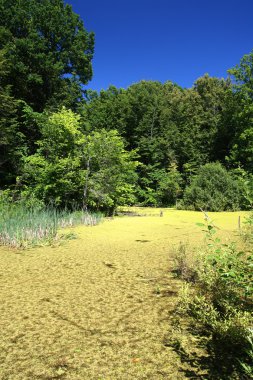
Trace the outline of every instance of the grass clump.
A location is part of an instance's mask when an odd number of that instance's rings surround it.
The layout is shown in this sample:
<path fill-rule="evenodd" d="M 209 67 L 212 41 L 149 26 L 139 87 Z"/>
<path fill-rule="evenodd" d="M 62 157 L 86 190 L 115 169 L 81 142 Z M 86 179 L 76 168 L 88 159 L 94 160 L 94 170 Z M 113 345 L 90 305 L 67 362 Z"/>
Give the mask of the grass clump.
<path fill-rule="evenodd" d="M 201 254 L 195 252 L 195 254 L 189 255 L 190 245 L 181 241 L 178 246 L 174 246 L 171 251 L 171 255 L 173 258 L 175 267 L 174 272 L 177 276 L 186 281 L 194 283 L 198 276 L 198 269 L 201 264 L 202 256 Z"/>
<path fill-rule="evenodd" d="M 177 311 L 182 316 L 182 320 L 188 315 L 191 326 L 195 326 L 195 334 L 205 337 L 205 343 L 209 356 L 209 377 L 220 379 L 249 379 L 253 378 L 253 299 L 253 255 L 245 250 L 239 250 L 234 242 L 224 244 L 216 235 L 217 230 L 211 221 L 207 220 L 205 228 L 207 238 L 206 247 L 199 252 L 191 253 L 181 246 L 176 253 L 177 274 L 190 284 L 185 289 L 181 296 Z"/>
<path fill-rule="evenodd" d="M 60 211 L 53 208 L 27 207 L 24 203 L 20 202 L 15 203 L 6 201 L 2 201 L 0 204 L 0 245 L 3 245 L 15 248 L 23 248 L 40 244 L 50 243 L 58 237 L 58 232 L 60 228 L 70 227 L 81 224 L 92 226 L 98 224 L 102 215 L 96 214 L 85 213 L 81 211 L 70 212 L 66 210 Z"/>
<path fill-rule="evenodd" d="M 57 235 L 57 213 L 51 210 L 30 210 L 20 206 L 2 207 L 0 211 L 0 244 L 17 248 L 25 247 L 29 245 L 35 245 L 39 243 L 52 240 Z"/>

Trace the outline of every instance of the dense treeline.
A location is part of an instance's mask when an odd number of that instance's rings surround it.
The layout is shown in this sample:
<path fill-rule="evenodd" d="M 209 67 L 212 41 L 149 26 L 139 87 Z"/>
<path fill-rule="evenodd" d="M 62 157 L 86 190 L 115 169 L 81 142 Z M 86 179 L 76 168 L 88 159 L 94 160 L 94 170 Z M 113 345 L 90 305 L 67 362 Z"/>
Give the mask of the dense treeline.
<path fill-rule="evenodd" d="M 133 204 L 165 206 L 177 203 L 178 207 L 203 208 L 213 210 L 249 208 L 252 202 L 253 142 L 253 52 L 243 57 L 239 65 L 229 71 L 229 77 L 225 79 L 213 78 L 206 74 L 195 82 L 192 88 L 185 89 L 172 82 L 141 81 L 124 90 L 112 86 L 98 93 L 94 91 L 85 91 L 84 86 L 92 77 L 91 63 L 94 50 L 94 35 L 86 31 L 82 21 L 63 0 L 0 0 L 0 186 L 2 190 L 8 189 L 14 199 L 23 198 L 32 202 L 51 203 L 60 207 L 70 207 L 81 206 L 85 209 L 100 209 L 112 213 L 118 205 Z"/>

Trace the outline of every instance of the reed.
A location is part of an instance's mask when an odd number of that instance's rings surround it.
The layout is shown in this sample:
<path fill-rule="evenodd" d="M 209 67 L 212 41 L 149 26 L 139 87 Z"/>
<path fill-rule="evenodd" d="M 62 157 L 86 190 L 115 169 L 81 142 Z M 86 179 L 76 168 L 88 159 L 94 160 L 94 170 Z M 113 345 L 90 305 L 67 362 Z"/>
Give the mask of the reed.
<path fill-rule="evenodd" d="M 59 211 L 53 208 L 37 209 L 29 209 L 22 204 L 8 203 L 4 203 L 0 205 L 0 245 L 4 245 L 17 248 L 24 248 L 28 246 L 34 246 L 40 244 L 52 242 L 57 236 L 59 228 L 71 227 L 80 224 L 92 226 L 98 224 L 102 215 L 86 213 L 80 211 L 70 212 L 66 210 L 62 211 Z"/>

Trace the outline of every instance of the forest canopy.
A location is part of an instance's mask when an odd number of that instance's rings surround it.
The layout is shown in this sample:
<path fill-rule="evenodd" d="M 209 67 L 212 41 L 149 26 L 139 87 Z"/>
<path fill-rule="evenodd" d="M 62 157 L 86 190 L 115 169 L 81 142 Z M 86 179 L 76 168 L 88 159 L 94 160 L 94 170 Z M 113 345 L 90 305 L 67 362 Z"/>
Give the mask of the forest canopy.
<path fill-rule="evenodd" d="M 243 57 L 238 65 L 228 70 L 228 77 L 224 79 L 211 77 L 207 74 L 197 79 L 191 88 L 183 88 L 172 82 L 142 81 L 124 89 L 113 86 L 99 92 L 84 89 L 92 77 L 92 60 L 94 52 L 94 33 L 86 30 L 80 17 L 72 11 L 72 7 L 61 0 L 0 0 L 0 189 L 16 199 L 33 197 L 40 203 L 70 208 L 76 207 L 113 213 L 119 205 L 133 204 L 155 206 L 165 206 L 176 205 L 182 208 L 216 210 L 250 208 L 253 200 L 253 51 Z M 223 186 L 218 185 L 222 179 Z"/>

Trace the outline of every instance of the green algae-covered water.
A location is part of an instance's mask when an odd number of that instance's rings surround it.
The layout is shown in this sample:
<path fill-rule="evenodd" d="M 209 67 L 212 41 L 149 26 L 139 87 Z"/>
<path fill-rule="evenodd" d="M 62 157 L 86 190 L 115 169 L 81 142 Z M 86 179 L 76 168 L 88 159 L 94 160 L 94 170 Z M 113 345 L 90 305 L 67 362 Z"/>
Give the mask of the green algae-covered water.
<path fill-rule="evenodd" d="M 193 245 L 199 244 L 203 239 L 203 233 L 196 223 L 204 220 L 203 213 L 163 209 L 162 218 L 158 209 L 142 209 L 134 209 L 135 214 L 144 216 L 128 216 L 105 220 L 100 225 L 93 227 L 76 227 L 72 231 L 77 235 L 77 239 L 65 242 L 57 247 L 43 247 L 20 251 L 0 248 L 0 328 L 1 332 L 0 349 L 0 379 L 16 380 L 47 379 L 92 380 L 167 379 L 185 379 L 179 359 L 173 349 L 164 345 L 164 337 L 171 329 L 169 315 L 175 304 L 180 283 L 170 273 L 172 262 L 170 255 L 170 246 L 184 240 Z M 226 238 L 231 237 L 238 228 L 238 217 L 242 222 L 246 213 L 212 213 L 208 214 Z M 163 288 L 169 296 L 163 296 Z"/>

